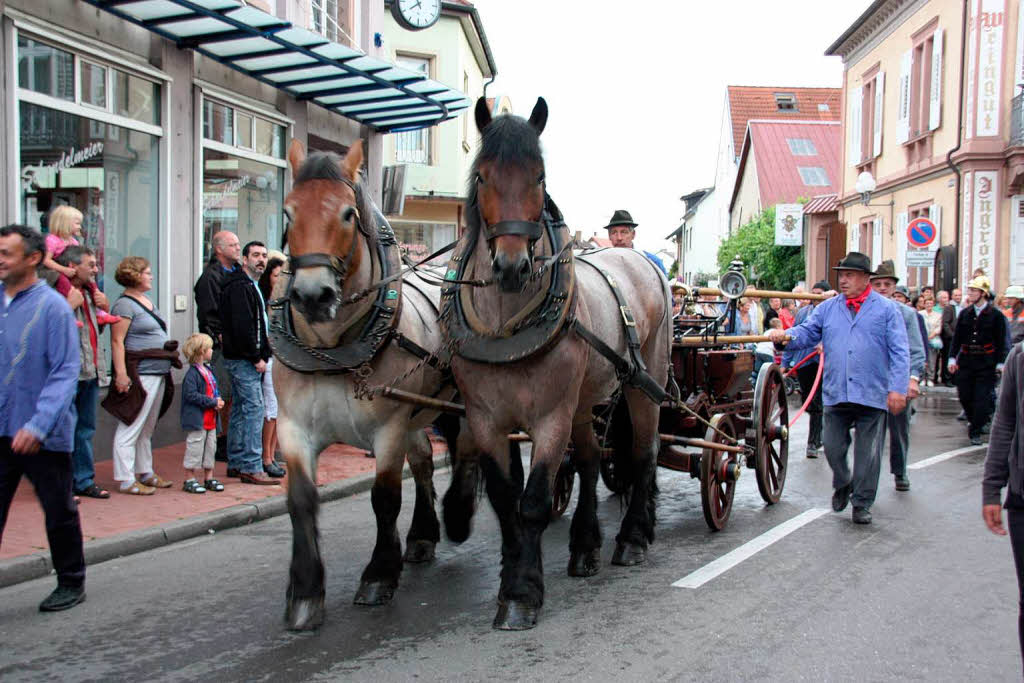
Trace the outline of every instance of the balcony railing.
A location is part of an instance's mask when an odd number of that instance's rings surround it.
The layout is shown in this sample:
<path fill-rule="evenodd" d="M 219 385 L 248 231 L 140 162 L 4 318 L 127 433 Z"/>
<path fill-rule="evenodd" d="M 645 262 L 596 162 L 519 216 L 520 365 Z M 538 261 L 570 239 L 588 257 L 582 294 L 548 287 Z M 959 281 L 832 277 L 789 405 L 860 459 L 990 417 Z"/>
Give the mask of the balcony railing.
<path fill-rule="evenodd" d="M 1010 145 L 1024 145 L 1024 91 L 1013 98 L 1011 102 L 1011 136 Z"/>

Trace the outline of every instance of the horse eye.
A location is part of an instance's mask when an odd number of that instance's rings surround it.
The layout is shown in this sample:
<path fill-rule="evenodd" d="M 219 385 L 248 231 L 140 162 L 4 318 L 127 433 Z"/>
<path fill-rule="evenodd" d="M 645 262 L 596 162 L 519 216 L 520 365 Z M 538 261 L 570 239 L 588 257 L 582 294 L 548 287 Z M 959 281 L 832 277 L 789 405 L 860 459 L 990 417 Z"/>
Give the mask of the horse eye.
<path fill-rule="evenodd" d="M 344 210 L 342 214 L 342 218 L 343 222 L 350 222 L 355 218 L 356 212 L 355 207 L 349 206 Z"/>
<path fill-rule="evenodd" d="M 485 184 L 485 182 L 481 175 L 477 172 L 475 179 L 476 183 L 481 185 Z"/>
<path fill-rule="evenodd" d="M 537 184 L 544 184 L 546 180 L 546 177 L 545 173 L 541 173 L 537 181 Z"/>

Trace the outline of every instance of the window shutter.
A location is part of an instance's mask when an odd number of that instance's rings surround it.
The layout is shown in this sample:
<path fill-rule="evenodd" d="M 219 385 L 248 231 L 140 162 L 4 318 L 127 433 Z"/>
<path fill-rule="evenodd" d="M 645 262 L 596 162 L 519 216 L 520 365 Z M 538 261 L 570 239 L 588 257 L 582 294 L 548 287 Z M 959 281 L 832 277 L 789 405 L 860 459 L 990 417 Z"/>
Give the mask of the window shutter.
<path fill-rule="evenodd" d="M 860 227 L 859 223 L 855 223 L 851 227 L 849 239 L 849 246 L 847 251 L 860 251 Z"/>
<path fill-rule="evenodd" d="M 908 217 L 908 213 L 904 212 L 896 215 L 895 220 L 895 235 L 897 247 L 897 255 L 895 261 L 895 269 L 900 281 L 906 283 L 908 274 L 906 264 L 906 254 L 908 245 L 907 240 L 906 233 L 909 221 Z"/>
<path fill-rule="evenodd" d="M 850 95 L 848 125 L 847 136 L 848 134 L 849 149 L 848 153 L 851 166 L 855 167 L 859 165 L 861 161 L 861 141 L 863 88 L 858 87 L 850 90 Z"/>
<path fill-rule="evenodd" d="M 932 65 L 929 110 L 929 130 L 934 130 L 938 128 L 941 122 L 941 90 L 942 68 L 943 28 L 939 28 L 935 31 L 933 39 Z"/>
<path fill-rule="evenodd" d="M 877 266 L 881 262 L 882 256 L 882 220 L 879 216 L 873 219 L 871 246 L 871 257 L 873 266 Z"/>
<path fill-rule="evenodd" d="M 898 118 L 897 123 L 897 142 L 902 143 L 909 141 L 910 125 L 910 96 L 913 50 L 908 50 L 903 55 L 901 60 L 899 84 L 899 99 L 897 109 Z"/>
<path fill-rule="evenodd" d="M 883 115 L 884 73 L 880 71 L 875 77 L 874 108 L 873 135 L 873 145 L 872 156 L 877 157 L 881 155 L 882 147 Z"/>
<path fill-rule="evenodd" d="M 929 218 L 935 226 L 936 230 L 936 238 L 935 245 L 941 245 L 941 217 L 942 209 L 941 205 L 935 204 L 929 205 Z M 930 284 L 933 283 L 933 276 L 934 266 L 929 266 L 927 270 L 927 278 L 926 282 Z M 933 250 L 937 253 L 938 246 Z"/>

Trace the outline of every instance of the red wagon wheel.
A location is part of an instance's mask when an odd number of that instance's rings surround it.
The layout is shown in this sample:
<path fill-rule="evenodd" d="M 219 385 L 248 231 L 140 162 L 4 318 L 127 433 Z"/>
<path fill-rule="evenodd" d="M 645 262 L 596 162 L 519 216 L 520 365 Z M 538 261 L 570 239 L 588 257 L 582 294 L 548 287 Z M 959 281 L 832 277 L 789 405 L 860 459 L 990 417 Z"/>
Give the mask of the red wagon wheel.
<path fill-rule="evenodd" d="M 781 496 L 785 481 L 788 459 L 788 406 L 784 378 L 778 366 L 774 364 L 764 364 L 760 369 L 755 386 L 752 425 L 755 432 L 755 473 L 761 497 L 769 504 L 777 503 Z"/>
<path fill-rule="evenodd" d="M 570 502 L 574 485 L 576 472 L 571 460 L 570 452 L 567 452 L 558 470 L 554 484 L 552 508 L 552 519 L 557 518 L 564 514 Z"/>
<path fill-rule="evenodd" d="M 728 520 L 732 507 L 736 482 L 741 468 L 737 454 L 706 448 L 701 453 L 701 495 L 703 512 L 708 525 L 714 532 L 723 529 Z M 711 420 L 711 426 L 707 431 L 705 440 L 716 443 L 735 444 L 726 439 L 723 434 L 735 440 L 736 433 L 733 421 L 728 414 L 715 414 Z"/>

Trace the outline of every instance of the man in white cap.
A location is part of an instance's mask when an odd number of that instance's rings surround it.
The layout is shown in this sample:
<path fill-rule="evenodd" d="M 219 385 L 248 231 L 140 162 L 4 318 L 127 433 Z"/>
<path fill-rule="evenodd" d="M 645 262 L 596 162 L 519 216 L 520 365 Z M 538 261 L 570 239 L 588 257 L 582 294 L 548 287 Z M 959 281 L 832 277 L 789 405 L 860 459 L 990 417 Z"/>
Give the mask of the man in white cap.
<path fill-rule="evenodd" d="M 971 445 L 981 445 L 983 433 L 993 413 L 996 378 L 1009 351 L 1006 317 L 989 304 L 988 298 L 991 293 L 991 284 L 986 276 L 977 276 L 967 284 L 966 305 L 958 316 L 951 347 L 948 368 L 954 374 L 960 401 L 969 423 L 969 437 Z"/>
<path fill-rule="evenodd" d="M 1011 343 L 1014 344 L 1024 341 L 1024 287 L 1018 285 L 1008 286 L 1003 295 L 1004 301 L 1004 306 L 1003 313 L 1007 317 L 1011 339 Z"/>

